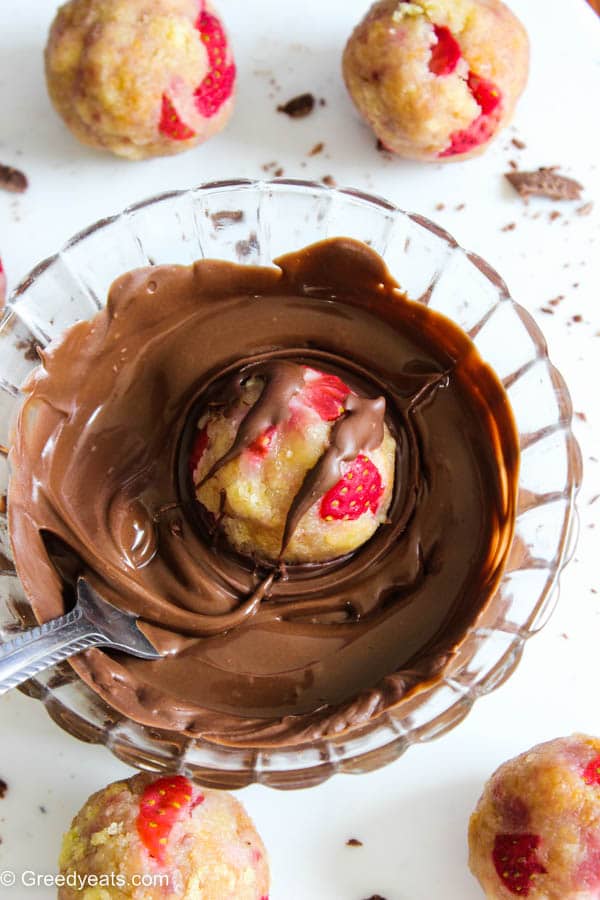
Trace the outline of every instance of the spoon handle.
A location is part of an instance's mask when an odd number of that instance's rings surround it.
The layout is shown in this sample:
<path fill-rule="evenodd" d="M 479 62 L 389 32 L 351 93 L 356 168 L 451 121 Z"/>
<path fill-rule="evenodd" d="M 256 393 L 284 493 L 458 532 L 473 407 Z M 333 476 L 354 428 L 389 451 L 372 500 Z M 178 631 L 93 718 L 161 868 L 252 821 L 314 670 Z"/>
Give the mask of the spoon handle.
<path fill-rule="evenodd" d="M 0 695 L 13 688 L 45 669 L 73 655 L 91 647 L 108 642 L 105 637 L 84 617 L 80 608 L 76 606 L 70 613 L 19 634 L 9 641 L 0 644 Z"/>

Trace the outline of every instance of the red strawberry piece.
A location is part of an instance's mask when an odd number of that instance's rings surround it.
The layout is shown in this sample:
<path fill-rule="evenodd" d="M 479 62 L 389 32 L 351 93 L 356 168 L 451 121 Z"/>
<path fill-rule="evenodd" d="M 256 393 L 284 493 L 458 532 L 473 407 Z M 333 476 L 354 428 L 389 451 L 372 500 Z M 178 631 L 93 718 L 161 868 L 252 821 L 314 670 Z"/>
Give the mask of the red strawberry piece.
<path fill-rule="evenodd" d="M 227 41 L 224 30 L 220 21 L 216 16 L 202 9 L 195 26 L 207 51 L 209 69 L 207 74 L 200 85 L 194 93 L 196 105 L 201 115 L 208 118 L 216 114 L 225 101 L 231 96 L 235 82 L 236 68 L 234 63 L 226 64 L 227 52 Z"/>
<path fill-rule="evenodd" d="M 438 76 L 443 76 L 451 74 L 455 69 L 461 57 L 461 51 L 460 46 L 452 34 L 449 28 L 444 26 L 433 25 L 437 43 L 431 48 L 431 57 L 429 63 L 429 70 Z"/>
<path fill-rule="evenodd" d="M 6 297 L 6 278 L 1 258 L 0 261 L 0 310 L 4 305 Z"/>
<path fill-rule="evenodd" d="M 343 411 L 343 403 L 350 392 L 348 386 L 335 375 L 318 373 L 318 377 L 314 378 L 310 372 L 302 395 L 305 403 L 316 411 L 323 420 L 332 421 L 338 418 Z"/>
<path fill-rule="evenodd" d="M 468 78 L 468 85 L 475 100 L 481 108 L 482 115 L 491 115 L 501 103 L 501 95 L 500 91 L 494 83 L 489 80 L 483 78 L 470 71 Z"/>
<path fill-rule="evenodd" d="M 595 785 L 600 786 L 600 756 L 597 756 L 587 765 L 583 773 L 584 782 L 588 785 Z"/>
<path fill-rule="evenodd" d="M 383 493 L 383 485 L 380 473 L 374 464 L 365 455 L 360 455 L 350 463 L 341 479 L 325 494 L 321 501 L 320 512 L 321 519 L 329 520 L 356 520 L 362 515 L 369 512 L 376 513 Z"/>
<path fill-rule="evenodd" d="M 257 438 L 249 445 L 248 449 L 252 452 L 257 454 L 261 457 L 266 457 L 269 451 L 274 436 L 277 430 L 276 426 L 270 426 Z"/>
<path fill-rule="evenodd" d="M 536 852 L 541 842 L 540 835 L 526 834 L 500 834 L 496 836 L 492 855 L 497 874 L 505 887 L 513 893 L 519 896 L 528 896 L 537 876 L 547 871 L 537 858 Z"/>
<path fill-rule="evenodd" d="M 501 92 L 491 81 L 481 78 L 470 71 L 468 79 L 468 85 L 474 98 L 481 109 L 481 113 L 471 124 L 468 128 L 453 133 L 450 138 L 450 144 L 445 150 L 438 154 L 440 158 L 449 157 L 468 152 L 488 141 L 493 135 L 496 130 L 500 116 Z"/>
<path fill-rule="evenodd" d="M 193 475 L 201 459 L 209 444 L 209 439 L 206 425 L 197 435 L 193 444 L 188 463 L 190 472 Z"/>
<path fill-rule="evenodd" d="M 182 776 L 168 776 L 159 779 L 148 786 L 141 797 L 137 823 L 137 829 L 140 838 L 152 857 L 163 863 L 169 836 L 174 825 L 185 816 L 191 814 L 192 809 L 204 800 L 202 793 L 193 801 L 193 788 L 188 779 Z"/>
<path fill-rule="evenodd" d="M 187 140 L 195 136 L 195 132 L 181 120 L 172 102 L 166 94 L 163 94 L 162 101 L 161 117 L 159 125 L 159 131 L 166 136 L 174 140 Z"/>

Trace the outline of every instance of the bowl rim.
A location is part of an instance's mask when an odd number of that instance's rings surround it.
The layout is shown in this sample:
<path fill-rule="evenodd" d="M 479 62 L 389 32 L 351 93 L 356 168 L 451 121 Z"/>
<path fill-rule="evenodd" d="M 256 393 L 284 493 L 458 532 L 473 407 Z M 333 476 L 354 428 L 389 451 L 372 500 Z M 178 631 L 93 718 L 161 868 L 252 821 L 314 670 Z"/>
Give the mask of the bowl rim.
<path fill-rule="evenodd" d="M 94 234 L 140 211 L 164 202 L 204 193 L 246 189 L 259 194 L 275 186 L 302 191 L 308 190 L 314 195 L 343 197 L 377 207 L 381 212 L 404 216 L 446 242 L 450 248 L 461 251 L 496 288 L 500 296 L 493 306 L 492 311 L 503 301 L 508 301 L 518 314 L 548 369 L 556 394 L 560 394 L 563 410 L 560 423 L 569 440 L 569 492 L 565 494 L 567 509 L 554 571 L 546 581 L 527 620 L 536 626 L 519 628 L 502 656 L 475 687 L 456 695 L 457 703 L 442 712 L 441 717 L 458 707 L 453 719 L 427 730 L 428 722 L 414 733 L 409 734 L 394 722 L 388 711 L 378 714 L 372 721 L 385 720 L 390 729 L 390 739 L 374 749 L 345 753 L 333 762 L 313 759 L 294 769 L 287 764 L 282 770 L 288 778 L 299 771 L 303 779 L 303 784 L 278 783 L 276 770 L 270 765 L 264 770 L 260 764 L 262 756 L 297 756 L 307 745 L 274 748 L 275 754 L 256 747 L 252 750 L 207 742 L 208 746 L 226 758 L 232 754 L 246 754 L 246 765 L 234 767 L 236 784 L 231 783 L 232 772 L 221 766 L 203 769 L 204 782 L 216 786 L 237 787 L 256 781 L 276 787 L 306 787 L 306 771 L 314 771 L 314 783 L 319 783 L 337 771 L 360 772 L 379 767 L 397 757 L 410 745 L 436 737 L 455 726 L 469 711 L 476 699 L 494 690 L 511 674 L 521 658 L 526 642 L 543 627 L 556 606 L 560 576 L 574 552 L 578 530 L 576 499 L 581 483 L 582 473 L 581 451 L 572 430 L 573 406 L 564 378 L 549 358 L 547 344 L 541 328 L 526 309 L 513 299 L 504 281 L 497 271 L 478 255 L 464 249 L 448 231 L 421 214 L 408 212 L 382 196 L 351 187 L 325 185 L 309 180 L 282 177 L 271 179 L 228 179 L 205 182 L 194 187 L 166 191 L 149 196 L 126 207 L 120 212 L 100 219 L 80 230 L 64 243 L 59 250 L 40 261 L 18 282 L 9 295 L 0 322 L 0 330 L 9 316 L 18 315 L 17 308 L 20 300 L 35 281 L 67 252 Z M 112 736 L 101 732 L 90 735 L 90 723 L 83 720 L 85 736 L 68 727 L 68 731 L 86 740 L 105 743 L 113 753 L 130 765 L 157 771 L 165 766 L 151 754 L 146 758 L 135 757 Z M 21 687 L 24 693 L 42 700 L 51 716 L 66 728 L 60 700 L 53 696 L 50 687 L 34 678 Z M 162 738 L 172 733 L 130 721 L 131 725 Z M 346 731 L 342 737 L 351 742 L 361 731 L 360 727 Z M 199 771 L 187 766 L 184 759 L 180 761 L 180 770 Z M 228 773 L 230 777 L 227 784 L 219 776 Z M 413 299 L 426 303 L 429 299 L 425 296 Z M 191 739 L 191 743 L 204 743 L 204 739 Z"/>

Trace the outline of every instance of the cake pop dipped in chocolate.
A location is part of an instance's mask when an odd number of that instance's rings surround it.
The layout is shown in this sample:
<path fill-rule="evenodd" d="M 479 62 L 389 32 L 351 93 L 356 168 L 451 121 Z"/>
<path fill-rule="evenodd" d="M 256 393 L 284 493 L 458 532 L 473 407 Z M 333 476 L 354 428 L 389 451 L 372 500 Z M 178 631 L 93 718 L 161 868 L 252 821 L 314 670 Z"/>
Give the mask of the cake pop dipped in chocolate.
<path fill-rule="evenodd" d="M 198 500 L 211 515 L 215 525 L 239 553 L 292 563 L 318 563 L 351 553 L 365 543 L 385 520 L 393 492 L 396 443 L 385 421 L 385 397 L 368 398 L 353 391 L 338 375 L 320 371 L 293 361 L 280 359 L 245 368 L 222 387 L 222 398 L 201 415 L 189 463 Z"/>
<path fill-rule="evenodd" d="M 378 0 L 371 8 L 350 37 L 343 56 L 343 72 L 347 87 L 358 110 L 371 126 L 385 148 L 403 157 L 427 161 L 447 161 L 463 159 L 482 152 L 510 119 L 527 80 L 529 51 L 527 34 L 522 24 L 501 0 Z"/>

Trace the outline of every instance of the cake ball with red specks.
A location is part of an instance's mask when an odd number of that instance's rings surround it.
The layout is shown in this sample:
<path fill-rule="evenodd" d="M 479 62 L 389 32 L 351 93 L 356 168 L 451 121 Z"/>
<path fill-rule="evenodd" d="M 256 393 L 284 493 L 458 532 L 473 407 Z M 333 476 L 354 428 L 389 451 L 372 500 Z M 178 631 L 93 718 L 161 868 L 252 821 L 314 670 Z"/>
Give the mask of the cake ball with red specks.
<path fill-rule="evenodd" d="M 207 0 L 69 0 L 58 12 L 51 27 L 45 54 L 48 91 L 56 109 L 75 136 L 85 144 L 132 159 L 137 159 L 178 153 L 205 141 L 223 129 L 232 113 L 236 70 L 228 38 L 219 15 Z"/>
<path fill-rule="evenodd" d="M 386 406 L 384 397 L 367 398 L 352 390 L 339 375 L 287 360 L 274 360 L 241 370 L 219 393 L 200 417 L 189 463 L 197 499 L 215 527 L 224 533 L 230 545 L 242 554 L 269 561 L 282 561 L 292 564 L 323 562 L 351 553 L 369 540 L 386 520 L 393 493 L 396 443 L 385 421 Z"/>
<path fill-rule="evenodd" d="M 158 776 L 144 773 L 109 785 L 91 796 L 76 816 L 64 838 L 60 858 L 60 870 L 64 883 L 58 890 L 58 900 L 79 900 L 83 897 L 100 900 L 226 900 L 268 900 L 269 870 L 265 848 L 252 822 L 239 802 L 226 792 L 205 790 L 181 775 Z"/>
<path fill-rule="evenodd" d="M 2 260 L 0 257 L 0 310 L 2 309 L 5 303 L 6 299 L 6 293 L 7 283 Z"/>
<path fill-rule="evenodd" d="M 530 900 L 598 900 L 600 896 L 600 739 L 583 735 L 575 735 L 541 744 L 502 765 L 491 777 L 471 818 L 469 832 L 470 868 L 479 880 L 487 897 L 493 900 L 512 900 L 516 897 L 526 897 Z"/>
<path fill-rule="evenodd" d="M 403 157 L 427 161 L 447 161 L 464 159 L 482 152 L 510 119 L 527 80 L 529 54 L 528 37 L 522 24 L 500 0 L 379 0 L 372 7 L 350 37 L 343 56 L 343 71 L 346 84 L 355 104 L 385 148 Z"/>

